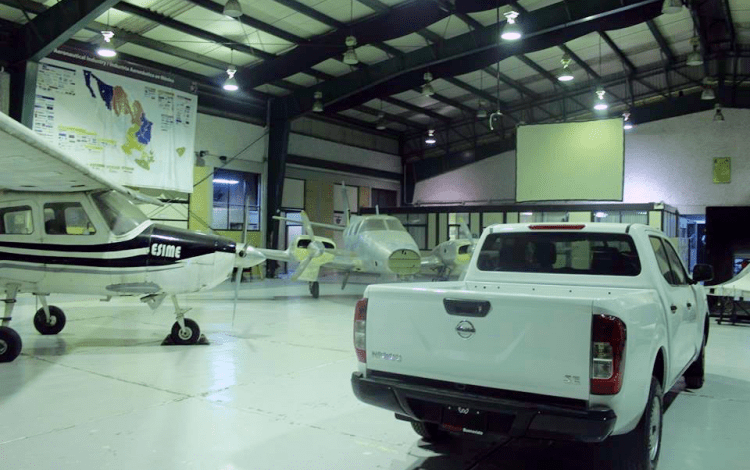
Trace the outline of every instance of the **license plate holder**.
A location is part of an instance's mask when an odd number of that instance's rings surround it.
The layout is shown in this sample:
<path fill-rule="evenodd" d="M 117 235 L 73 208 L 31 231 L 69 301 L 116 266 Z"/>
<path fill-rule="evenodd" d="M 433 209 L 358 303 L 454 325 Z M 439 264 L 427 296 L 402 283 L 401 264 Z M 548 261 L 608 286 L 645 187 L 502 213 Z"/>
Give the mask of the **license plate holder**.
<path fill-rule="evenodd" d="M 471 434 L 482 435 L 487 431 L 487 412 L 470 407 L 452 406 L 444 406 L 442 412 L 441 426 L 448 430 L 456 432 L 462 432 Z"/>

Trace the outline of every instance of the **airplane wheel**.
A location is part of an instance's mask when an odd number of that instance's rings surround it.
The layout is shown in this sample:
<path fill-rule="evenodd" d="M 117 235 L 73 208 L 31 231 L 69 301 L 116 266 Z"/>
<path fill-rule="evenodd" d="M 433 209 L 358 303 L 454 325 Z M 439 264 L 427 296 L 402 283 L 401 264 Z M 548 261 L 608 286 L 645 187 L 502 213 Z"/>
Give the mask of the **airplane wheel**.
<path fill-rule="evenodd" d="M 319 282 L 315 281 L 316 282 L 311 282 L 309 285 L 309 289 L 311 294 L 313 298 L 319 298 Z"/>
<path fill-rule="evenodd" d="M 170 337 L 174 344 L 183 345 L 187 345 L 196 344 L 200 337 L 200 329 L 197 323 L 191 319 L 186 318 L 184 319 L 185 325 L 185 329 L 181 328 L 178 322 L 174 323 L 170 336 Z"/>
<path fill-rule="evenodd" d="M 62 331 L 66 323 L 66 318 L 64 312 L 59 308 L 55 306 L 49 306 L 50 318 L 50 322 L 47 324 L 45 312 L 43 308 L 39 309 L 34 316 L 34 325 L 38 332 L 43 335 L 54 335 Z"/>
<path fill-rule="evenodd" d="M 22 347 L 22 342 L 20 337 L 16 331 L 8 327 L 0 327 L 0 363 L 5 362 L 11 362 L 20 354 Z"/>

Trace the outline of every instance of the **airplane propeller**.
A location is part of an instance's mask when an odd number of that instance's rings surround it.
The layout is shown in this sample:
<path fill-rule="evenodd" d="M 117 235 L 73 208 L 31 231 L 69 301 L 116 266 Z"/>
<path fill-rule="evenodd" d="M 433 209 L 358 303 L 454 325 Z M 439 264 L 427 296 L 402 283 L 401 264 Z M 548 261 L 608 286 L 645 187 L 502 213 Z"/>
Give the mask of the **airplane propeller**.
<path fill-rule="evenodd" d="M 469 240 L 471 245 L 470 244 L 469 252 L 473 252 L 477 242 L 474 237 L 465 221 L 464 221 L 462 217 L 459 221 L 460 222 L 459 231 L 460 237 Z"/>
<path fill-rule="evenodd" d="M 310 236 L 311 240 L 307 247 L 308 255 L 300 264 L 291 277 L 292 280 L 296 281 L 304 272 L 313 259 L 323 255 L 326 251 L 325 247 L 322 242 L 316 238 L 312 225 L 306 213 L 302 210 L 301 214 L 302 224 L 306 233 Z"/>

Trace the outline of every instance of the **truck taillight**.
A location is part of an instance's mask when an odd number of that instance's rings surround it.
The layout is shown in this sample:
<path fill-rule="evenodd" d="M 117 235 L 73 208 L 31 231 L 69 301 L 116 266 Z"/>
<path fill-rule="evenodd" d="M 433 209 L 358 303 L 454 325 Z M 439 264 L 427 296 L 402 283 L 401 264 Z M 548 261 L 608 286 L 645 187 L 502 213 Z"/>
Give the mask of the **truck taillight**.
<path fill-rule="evenodd" d="M 353 339 L 355 349 L 359 362 L 366 363 L 366 325 L 367 307 L 368 299 L 364 298 L 358 301 L 355 308 Z"/>
<path fill-rule="evenodd" d="M 624 355 L 626 338 L 626 328 L 624 323 L 617 317 L 602 314 L 593 316 L 592 335 L 591 393 L 597 395 L 614 395 L 620 391 L 622 383 L 622 364 Z"/>

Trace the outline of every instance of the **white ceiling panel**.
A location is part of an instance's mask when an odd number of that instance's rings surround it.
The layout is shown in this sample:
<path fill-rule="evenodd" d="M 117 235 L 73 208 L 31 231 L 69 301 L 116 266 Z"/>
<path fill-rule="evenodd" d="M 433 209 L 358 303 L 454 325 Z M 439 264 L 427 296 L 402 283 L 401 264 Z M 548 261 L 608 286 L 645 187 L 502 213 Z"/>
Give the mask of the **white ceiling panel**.
<path fill-rule="evenodd" d="M 555 68 L 559 66 L 563 53 L 558 47 L 552 47 L 546 49 L 526 54 L 528 58 L 544 67 L 549 69 L 550 67 L 545 67 L 542 63 L 551 63 L 555 64 L 551 68 Z"/>
<path fill-rule="evenodd" d="M 219 46 L 213 49 L 209 52 L 204 54 L 214 59 L 220 60 L 228 64 L 231 63 L 239 67 L 240 66 L 244 67 L 252 65 L 261 61 L 257 57 L 237 51 L 233 51 L 227 47 Z"/>
<path fill-rule="evenodd" d="M 618 48 L 624 51 L 630 49 L 639 47 L 645 44 L 655 44 L 655 40 L 651 34 L 649 28 L 644 22 L 643 23 L 626 28 L 607 32 L 608 36 L 611 38 Z M 603 47 L 607 47 L 606 42 Z"/>
<path fill-rule="evenodd" d="M 484 26 L 488 26 L 497 23 L 497 14 L 495 9 L 491 9 L 486 11 L 481 12 L 469 13 L 468 15 L 480 23 Z M 512 10 L 512 7 L 508 6 L 500 7 L 500 21 L 503 22 L 505 21 L 504 13 Z"/>
<path fill-rule="evenodd" d="M 301 86 L 308 87 L 315 85 L 317 82 L 315 78 L 309 75 L 301 73 L 299 73 L 284 79 L 290 82 Z"/>
<path fill-rule="evenodd" d="M 370 45 L 366 45 L 361 47 L 356 48 L 357 57 L 358 57 L 360 61 L 366 64 L 374 64 L 380 62 L 389 58 L 389 56 L 382 50 Z"/>
<path fill-rule="evenodd" d="M 729 0 L 729 4 L 732 15 L 733 20 L 735 23 L 739 23 L 750 22 L 750 3 L 746 0 Z"/>
<path fill-rule="evenodd" d="M 197 53 L 204 54 L 216 48 L 217 45 L 213 42 L 207 41 L 175 30 L 164 26 L 159 26 L 143 34 L 147 38 L 159 41 Z"/>
<path fill-rule="evenodd" d="M 276 87 L 275 86 L 266 84 L 255 88 L 255 90 L 264 93 L 269 94 L 275 96 L 284 96 L 290 94 L 291 92 L 285 89 Z"/>
<path fill-rule="evenodd" d="M 133 15 L 126 15 L 126 17 L 122 19 L 114 25 L 118 28 L 123 29 L 136 34 L 142 34 L 159 26 L 159 24 L 150 20 Z M 102 22 L 98 22 L 106 25 L 106 21 Z M 114 24 L 112 21 L 110 24 Z"/>
<path fill-rule="evenodd" d="M 351 72 L 352 67 L 341 62 L 333 59 L 329 59 L 325 61 L 315 65 L 313 68 L 316 70 L 335 76 L 339 76 L 344 75 Z"/>
<path fill-rule="evenodd" d="M 468 95 L 468 92 L 463 89 L 458 87 L 452 86 L 452 87 L 441 90 L 439 93 L 443 96 L 450 98 L 460 98 Z"/>
<path fill-rule="evenodd" d="M 457 17 L 452 15 L 427 27 L 431 32 L 435 33 L 444 38 L 448 39 L 466 33 L 470 31 L 469 26 Z"/>
<path fill-rule="evenodd" d="M 301 0 L 301 2 L 310 6 L 321 13 L 333 18 L 341 23 L 350 24 L 351 12 L 353 6 L 353 20 L 356 21 L 376 13 L 371 9 L 358 1 L 351 2 L 347 0 Z"/>
<path fill-rule="evenodd" d="M 326 33 L 334 29 L 326 25 L 299 13 L 295 13 L 274 22 L 273 25 L 291 33 L 304 38 L 308 38 Z"/>
<path fill-rule="evenodd" d="M 127 43 L 117 47 L 117 51 L 137 57 L 160 63 L 166 65 L 175 67 L 184 64 L 187 60 L 180 58 L 130 43 Z M 213 69 L 214 73 L 218 73 L 216 69 Z"/>
<path fill-rule="evenodd" d="M 426 39 L 422 37 L 415 33 L 413 33 L 406 36 L 387 41 L 385 43 L 402 51 L 408 53 L 420 48 L 424 47 L 429 44 Z"/>
<path fill-rule="evenodd" d="M 658 27 L 662 34 L 667 35 L 672 34 L 673 31 L 693 30 L 693 24 L 690 12 L 687 8 L 683 8 L 681 12 L 676 14 L 663 14 L 655 18 L 654 22 Z"/>
<path fill-rule="evenodd" d="M 537 74 L 538 73 L 515 57 L 509 57 L 501 62 L 500 67 L 501 72 L 513 80 L 519 80 L 526 77 Z"/>
<path fill-rule="evenodd" d="M 126 20 L 132 16 L 128 13 L 122 12 L 113 8 L 111 8 L 101 15 L 97 17 L 94 21 L 104 24 L 108 24 L 114 26 L 119 26 L 120 23 Z"/>
<path fill-rule="evenodd" d="M 25 24 L 26 20 L 23 14 L 20 10 L 3 5 L 0 4 L 0 19 L 1 19 L 21 24 Z"/>
<path fill-rule="evenodd" d="M 190 61 L 185 61 L 176 67 L 190 72 L 209 77 L 215 76 L 221 73 L 221 71 L 217 71 L 215 68 L 194 62 Z"/>
<path fill-rule="evenodd" d="M 522 0 L 518 2 L 522 7 L 528 11 L 531 11 L 546 7 L 556 3 L 558 3 L 562 0 Z"/>
<path fill-rule="evenodd" d="M 637 67 L 642 67 L 656 63 L 662 62 L 663 58 L 660 49 L 650 49 L 642 51 L 635 53 L 629 53 L 628 56 L 632 63 Z"/>

